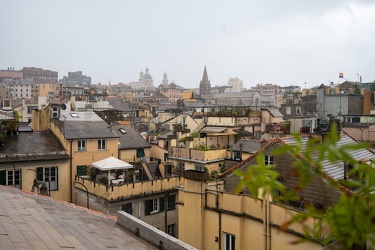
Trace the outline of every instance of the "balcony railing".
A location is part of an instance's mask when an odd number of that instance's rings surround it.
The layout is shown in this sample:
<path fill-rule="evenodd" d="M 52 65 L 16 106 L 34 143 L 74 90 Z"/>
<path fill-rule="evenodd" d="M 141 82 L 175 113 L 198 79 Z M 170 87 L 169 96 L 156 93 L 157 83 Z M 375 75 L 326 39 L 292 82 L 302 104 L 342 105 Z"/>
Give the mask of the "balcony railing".
<path fill-rule="evenodd" d="M 172 147 L 170 156 L 175 157 L 190 159 L 195 160 L 206 161 L 220 159 L 224 159 L 227 155 L 227 149 L 223 149 L 205 150 L 207 151 L 193 149 L 191 148 L 186 148 Z"/>
<path fill-rule="evenodd" d="M 143 196 L 148 194 L 162 192 L 166 190 L 172 190 L 177 188 L 183 184 L 181 177 L 175 177 L 157 180 L 139 182 L 131 183 L 127 183 L 120 185 L 107 185 L 91 180 L 87 177 L 76 176 L 75 181 L 87 187 L 88 193 L 102 198 L 110 201 L 119 200 L 128 197 Z M 79 186 L 76 187 L 79 188 Z"/>

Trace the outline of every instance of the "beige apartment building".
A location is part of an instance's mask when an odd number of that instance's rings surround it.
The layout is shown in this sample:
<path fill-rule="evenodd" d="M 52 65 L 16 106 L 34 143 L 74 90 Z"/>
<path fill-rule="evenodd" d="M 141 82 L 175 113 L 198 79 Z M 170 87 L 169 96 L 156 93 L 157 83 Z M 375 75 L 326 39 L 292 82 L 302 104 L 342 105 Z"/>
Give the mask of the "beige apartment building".
<path fill-rule="evenodd" d="M 313 227 L 316 222 L 313 219 L 305 221 L 303 225 L 298 223 L 293 224 L 285 231 L 280 230 L 280 227 L 293 216 L 302 212 L 296 209 L 288 208 L 272 202 L 272 198 L 256 200 L 249 195 L 224 192 L 224 185 L 223 181 L 208 182 L 208 173 L 191 170 L 184 171 L 183 185 L 178 194 L 178 225 L 179 239 L 198 249 L 239 250 L 257 249 L 290 250 L 297 250 L 301 249 L 310 250 L 332 249 L 322 243 L 328 232 L 324 231 L 320 239 L 316 239 L 310 240 L 304 237 L 304 226 L 308 226 Z M 334 246 L 334 242 L 329 246 Z"/>
<path fill-rule="evenodd" d="M 69 188 L 65 189 L 69 196 L 68 201 L 73 201 L 73 193 L 74 179 L 77 173 L 85 173 L 91 163 L 98 161 L 111 156 L 118 158 L 118 135 L 98 116 L 93 112 L 77 112 L 71 111 L 68 103 L 62 110 L 61 105 L 50 105 L 41 109 L 33 112 L 33 131 L 51 130 L 56 136 L 66 151 L 70 158 L 69 165 L 69 173 L 65 179 Z"/>

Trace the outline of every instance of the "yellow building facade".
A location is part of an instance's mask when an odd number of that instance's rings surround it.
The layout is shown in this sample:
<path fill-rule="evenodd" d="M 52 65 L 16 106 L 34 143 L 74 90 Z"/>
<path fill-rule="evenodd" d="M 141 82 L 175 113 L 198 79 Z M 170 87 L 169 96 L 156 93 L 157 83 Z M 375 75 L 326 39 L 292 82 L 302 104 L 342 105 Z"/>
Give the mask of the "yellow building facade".
<path fill-rule="evenodd" d="M 270 199 L 264 199 L 256 200 L 250 196 L 241 194 L 227 193 L 223 190 L 223 183 L 219 182 L 207 182 L 209 174 L 196 171 L 185 171 L 183 187 L 179 190 L 178 197 L 178 211 L 179 239 L 199 249 L 213 249 L 224 250 L 231 249 L 242 250 L 253 249 L 294 250 L 301 249 L 312 250 L 325 249 L 321 242 L 323 238 L 310 241 L 304 237 L 304 232 L 303 225 L 313 227 L 317 221 L 312 219 L 307 221 L 302 225 L 297 223 L 291 225 L 285 232 L 279 229 L 284 223 L 300 212 L 300 211 L 284 207 L 272 202 Z M 328 234 L 323 234 L 322 237 L 326 236 Z"/>

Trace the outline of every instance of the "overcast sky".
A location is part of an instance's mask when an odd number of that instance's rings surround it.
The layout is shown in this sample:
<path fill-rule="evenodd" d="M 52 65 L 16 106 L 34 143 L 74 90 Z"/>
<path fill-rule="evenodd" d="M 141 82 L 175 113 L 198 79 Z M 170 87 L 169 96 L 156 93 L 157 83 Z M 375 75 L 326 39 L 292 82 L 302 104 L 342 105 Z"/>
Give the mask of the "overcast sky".
<path fill-rule="evenodd" d="M 11 66 L 17 70 L 23 67 L 37 67 L 58 71 L 59 79 L 71 72 L 80 71 L 91 77 L 93 83 L 113 84 L 137 81 L 140 71 L 148 67 L 156 86 L 160 84 L 165 71 L 168 75 L 168 79 L 186 88 L 198 87 L 206 65 L 211 86 L 225 85 L 230 77 L 237 77 L 243 81 L 245 87 L 249 88 L 259 83 L 274 83 L 282 86 L 297 85 L 304 87 L 305 81 L 308 87 L 340 81 L 338 76 L 340 72 L 344 73 L 344 79 L 357 81 L 359 74 L 364 82 L 375 81 L 375 0 L 318 0 L 312 1 L 290 0 L 257 1 L 247 0 L 242 1 L 198 0 L 179 1 L 147 0 L 105 0 L 66 0 L 62 1 L 40 0 L 0 0 L 0 70 Z"/>

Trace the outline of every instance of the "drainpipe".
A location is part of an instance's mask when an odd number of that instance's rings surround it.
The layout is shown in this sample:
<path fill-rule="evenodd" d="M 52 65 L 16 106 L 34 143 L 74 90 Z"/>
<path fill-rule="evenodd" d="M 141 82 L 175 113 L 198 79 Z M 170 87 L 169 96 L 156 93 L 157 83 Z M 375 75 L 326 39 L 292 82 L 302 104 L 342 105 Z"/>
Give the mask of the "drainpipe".
<path fill-rule="evenodd" d="M 271 250 L 271 240 L 270 235 L 271 237 L 270 226 L 270 199 L 268 191 L 266 195 L 265 195 L 263 200 L 264 204 L 264 223 L 263 221 L 264 227 L 265 245 L 265 250 Z"/>
<path fill-rule="evenodd" d="M 72 167 L 73 169 L 72 162 L 72 146 L 73 140 L 70 140 L 70 160 L 69 158 L 70 164 L 69 162 L 70 174 L 70 201 L 72 204 L 73 200 L 73 191 L 72 187 L 73 185 L 72 174 L 73 172 Z"/>
<path fill-rule="evenodd" d="M 164 224 L 165 228 L 164 232 L 167 233 L 168 233 L 168 197 L 171 192 L 169 191 L 167 191 L 164 197 Z"/>
<path fill-rule="evenodd" d="M 221 235 L 222 225 L 222 215 L 221 211 L 219 211 L 219 199 L 218 194 L 219 196 L 218 185 L 218 181 L 216 178 L 216 189 L 217 187 L 216 196 L 216 209 L 220 212 L 217 213 L 219 213 L 218 224 L 219 225 L 218 232 L 218 248 L 219 250 L 223 247 L 221 245 L 222 239 Z"/>

